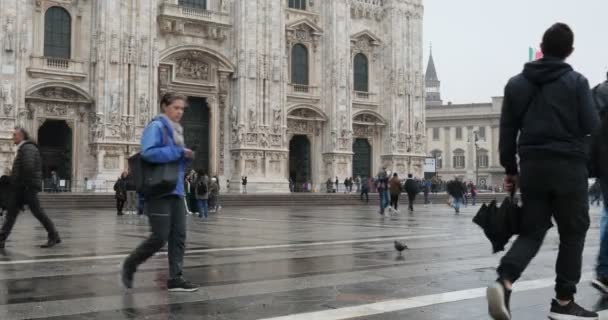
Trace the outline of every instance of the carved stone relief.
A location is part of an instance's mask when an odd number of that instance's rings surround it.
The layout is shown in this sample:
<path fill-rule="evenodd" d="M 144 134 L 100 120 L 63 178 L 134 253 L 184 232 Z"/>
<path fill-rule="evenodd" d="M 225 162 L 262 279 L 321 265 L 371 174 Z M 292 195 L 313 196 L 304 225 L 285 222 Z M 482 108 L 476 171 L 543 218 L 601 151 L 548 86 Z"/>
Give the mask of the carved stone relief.
<path fill-rule="evenodd" d="M 385 17 L 385 13 L 383 7 L 382 8 L 383 2 L 382 0 L 350 0 L 351 6 L 351 17 L 355 19 L 374 19 L 377 21 L 381 21 Z"/>
<path fill-rule="evenodd" d="M 203 55 L 198 52 L 191 52 L 192 53 L 187 56 L 175 59 L 175 75 L 176 79 L 182 80 L 201 81 L 208 81 L 210 76 L 209 71 L 209 64 L 198 59 Z"/>
<path fill-rule="evenodd" d="M 118 36 L 115 32 L 111 35 L 110 44 L 110 63 L 115 64 L 119 63 L 119 41 Z"/>
<path fill-rule="evenodd" d="M 149 61 L 149 41 L 148 37 L 144 36 L 140 39 L 140 63 L 139 61 L 140 66 L 144 68 L 148 67 Z"/>
<path fill-rule="evenodd" d="M 105 155 L 103 161 L 104 159 L 104 168 L 107 169 L 119 169 L 119 157 L 117 156 L 109 155 Z"/>
<path fill-rule="evenodd" d="M 139 103 L 138 101 L 139 107 L 139 125 L 144 126 L 147 122 L 150 117 L 149 111 L 150 112 L 149 100 L 146 95 L 147 94 L 141 94 L 139 98 Z"/>
<path fill-rule="evenodd" d="M 2 85 L 2 87 L 0 90 L 0 98 L 1 106 L 4 108 L 3 112 L 5 116 L 9 116 L 14 108 L 14 101 L 13 96 L 14 92 L 13 87 L 11 82 L 7 80 L 5 80 Z"/>

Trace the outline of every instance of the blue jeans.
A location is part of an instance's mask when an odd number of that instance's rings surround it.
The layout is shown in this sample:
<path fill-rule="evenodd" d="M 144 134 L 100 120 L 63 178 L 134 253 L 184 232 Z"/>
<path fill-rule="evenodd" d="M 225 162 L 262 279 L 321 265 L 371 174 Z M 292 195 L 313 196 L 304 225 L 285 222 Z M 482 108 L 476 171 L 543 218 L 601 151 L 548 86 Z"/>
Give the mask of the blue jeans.
<path fill-rule="evenodd" d="M 462 204 L 463 200 L 463 198 L 454 197 L 453 206 L 455 210 L 460 210 L 460 208 Z"/>
<path fill-rule="evenodd" d="M 383 190 L 385 191 L 379 191 L 380 203 L 380 210 L 382 211 L 387 207 L 389 206 L 390 202 L 390 196 L 388 190 Z"/>
<path fill-rule="evenodd" d="M 596 273 L 600 277 L 608 278 L 608 239 L 607 235 L 608 219 L 608 209 L 605 205 L 603 208 L 602 215 L 600 221 L 600 247 L 597 264 Z"/>
<path fill-rule="evenodd" d="M 204 213 L 204 217 L 207 218 L 208 218 L 208 210 L 209 212 L 208 205 L 208 199 L 197 199 L 198 208 L 199 218 L 202 218 Z"/>

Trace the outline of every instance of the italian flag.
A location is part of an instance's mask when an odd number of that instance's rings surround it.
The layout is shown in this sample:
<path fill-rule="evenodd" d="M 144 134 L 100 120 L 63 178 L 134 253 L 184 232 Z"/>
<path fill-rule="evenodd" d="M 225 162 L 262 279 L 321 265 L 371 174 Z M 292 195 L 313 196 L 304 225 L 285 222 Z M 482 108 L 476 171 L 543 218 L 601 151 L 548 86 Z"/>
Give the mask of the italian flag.
<path fill-rule="evenodd" d="M 532 47 L 529 47 L 529 59 L 530 63 L 532 61 L 538 60 L 543 58 L 543 52 Z"/>

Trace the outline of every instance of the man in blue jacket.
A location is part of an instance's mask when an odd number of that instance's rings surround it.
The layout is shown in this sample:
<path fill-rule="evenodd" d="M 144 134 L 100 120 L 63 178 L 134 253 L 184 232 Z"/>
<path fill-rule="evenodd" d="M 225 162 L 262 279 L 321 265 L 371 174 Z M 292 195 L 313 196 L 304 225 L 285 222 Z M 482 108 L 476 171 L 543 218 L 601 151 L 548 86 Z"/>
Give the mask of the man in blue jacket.
<path fill-rule="evenodd" d="M 511 319 L 509 304 L 512 285 L 519 277 L 539 250 L 553 217 L 557 223 L 560 239 L 560 244 L 556 267 L 556 298 L 552 300 L 549 319 L 598 319 L 597 313 L 585 310 L 574 302 L 574 295 L 581 276 L 582 256 L 586 234 L 590 223 L 588 201 L 588 180 L 587 156 L 584 141 L 599 126 L 599 119 L 594 107 L 587 79 L 564 61 L 573 53 L 574 34 L 566 24 L 558 23 L 549 28 L 544 34 L 541 46 L 545 58 L 525 65 L 523 72 L 510 80 L 506 86 L 500 124 L 500 138 L 499 147 L 501 164 L 506 170 L 505 189 L 510 192 L 521 189 L 523 208 L 521 231 L 511 248 L 502 259 L 498 268 L 498 281 L 487 290 L 490 315 L 495 319 Z M 519 155 L 519 169 L 516 155 Z"/>

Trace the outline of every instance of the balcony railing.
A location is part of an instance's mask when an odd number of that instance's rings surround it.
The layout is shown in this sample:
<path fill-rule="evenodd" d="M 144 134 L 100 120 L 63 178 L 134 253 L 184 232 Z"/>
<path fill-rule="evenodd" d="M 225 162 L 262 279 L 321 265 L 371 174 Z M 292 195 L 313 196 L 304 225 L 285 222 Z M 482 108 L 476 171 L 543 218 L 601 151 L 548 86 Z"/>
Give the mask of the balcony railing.
<path fill-rule="evenodd" d="M 384 0 L 352 0 L 353 3 L 359 3 L 367 5 L 382 6 L 384 5 Z"/>
<path fill-rule="evenodd" d="M 221 24 L 226 25 L 230 25 L 230 15 L 227 13 L 211 11 L 199 8 L 195 8 L 186 6 L 182 6 L 167 2 L 161 6 L 159 14 L 163 16 L 185 18 L 189 19 Z"/>
<path fill-rule="evenodd" d="M 299 95 L 308 95 L 317 96 L 318 94 L 318 88 L 313 86 L 296 84 L 291 83 L 293 84 L 289 84 L 289 93 Z"/>
<path fill-rule="evenodd" d="M 33 75 L 39 74 L 58 75 L 76 78 L 82 78 L 86 77 L 84 62 L 61 58 L 51 57 L 38 57 L 32 56 L 30 60 L 30 65 L 28 69 L 28 72 Z"/>
<path fill-rule="evenodd" d="M 369 102 L 376 103 L 376 95 L 377 94 L 368 92 L 360 91 L 354 91 L 354 96 L 355 100 L 366 102 Z"/>

